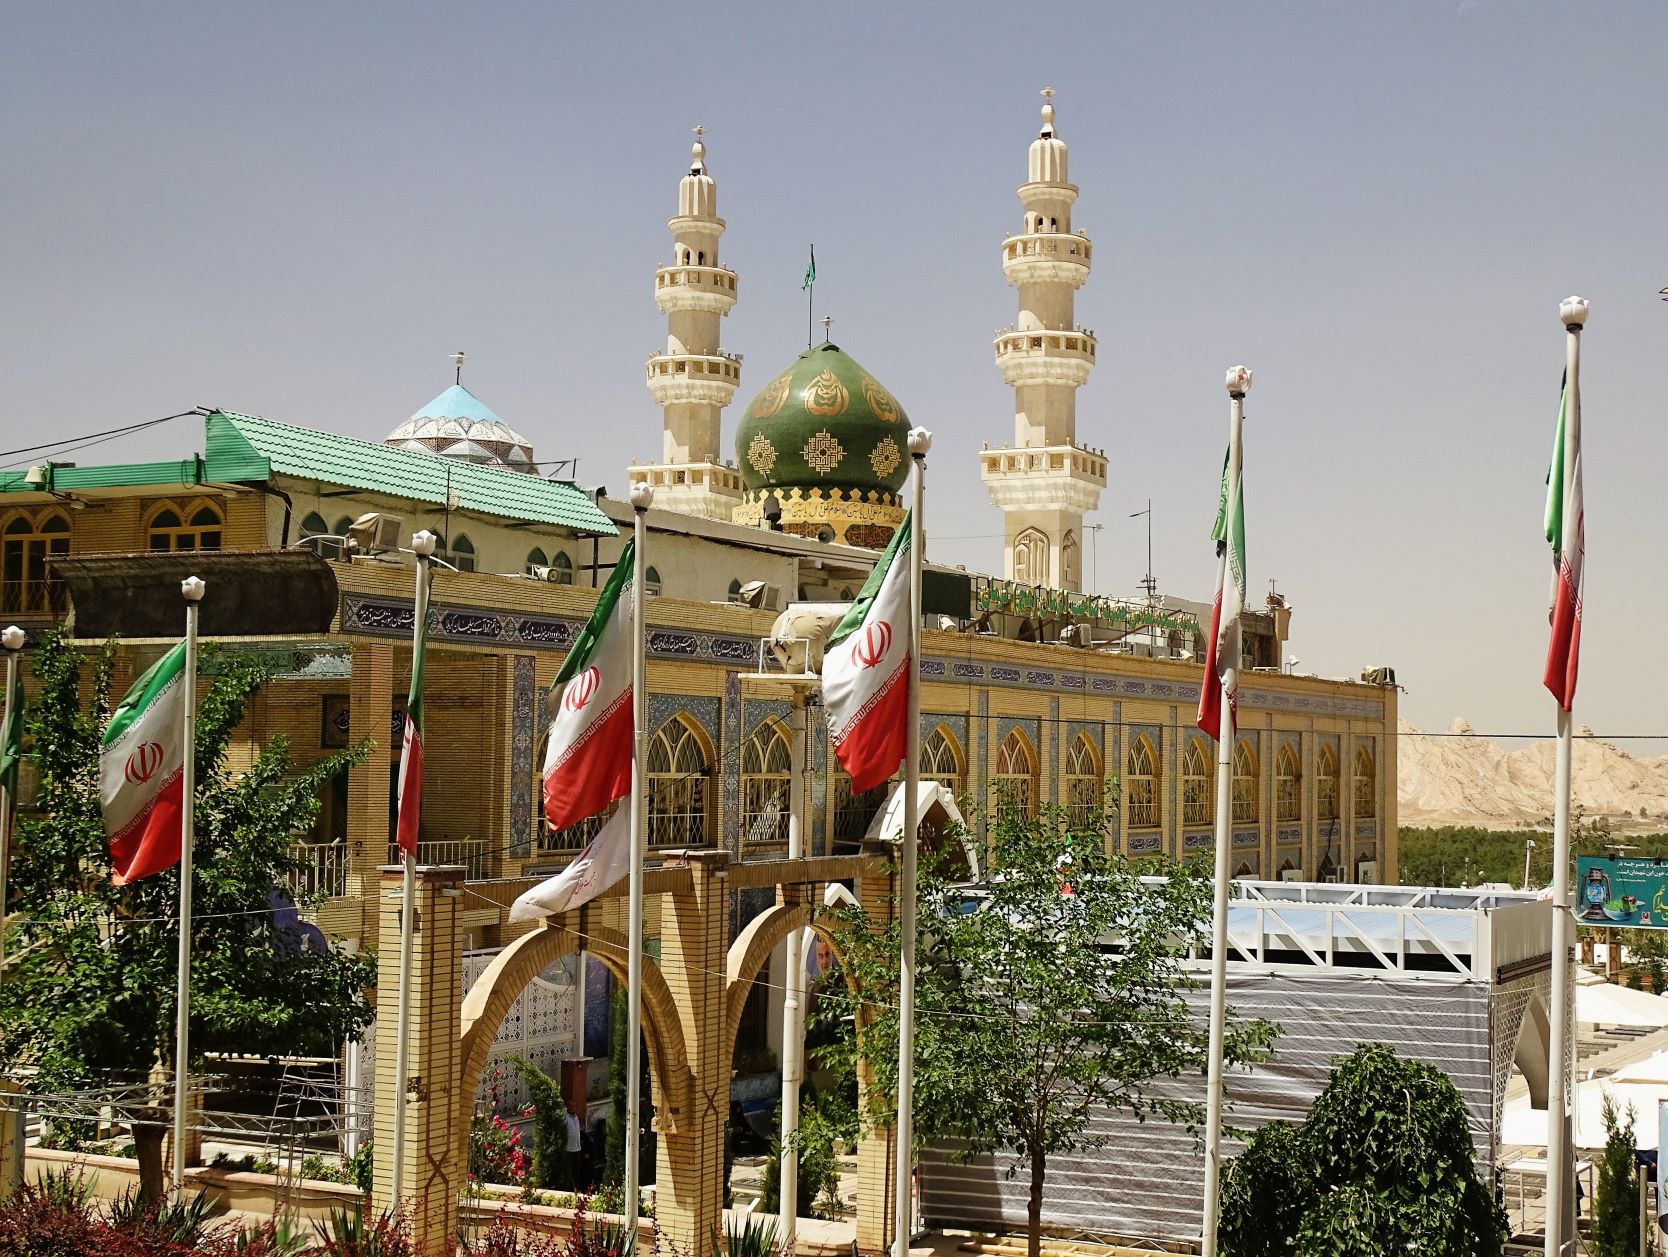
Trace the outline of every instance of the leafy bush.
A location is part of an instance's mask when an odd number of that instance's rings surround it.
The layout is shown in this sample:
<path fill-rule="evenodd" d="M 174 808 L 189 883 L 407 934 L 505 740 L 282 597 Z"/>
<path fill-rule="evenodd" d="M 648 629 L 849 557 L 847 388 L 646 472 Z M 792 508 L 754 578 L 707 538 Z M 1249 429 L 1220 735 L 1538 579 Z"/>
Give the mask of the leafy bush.
<path fill-rule="evenodd" d="M 519 1057 L 510 1057 L 509 1061 L 528 1089 L 533 1117 L 532 1152 L 528 1181 L 531 1187 L 568 1190 L 580 1185 L 572 1183 L 567 1151 L 567 1110 L 558 1082 L 529 1061 Z"/>
<path fill-rule="evenodd" d="M 752 1224 L 746 1219 L 735 1221 L 726 1219 L 722 1239 L 722 1252 L 729 1257 L 782 1257 L 787 1251 L 786 1243 L 779 1234 L 777 1222 L 767 1219 Z M 715 1236 L 715 1252 L 719 1250 L 719 1237 Z"/>

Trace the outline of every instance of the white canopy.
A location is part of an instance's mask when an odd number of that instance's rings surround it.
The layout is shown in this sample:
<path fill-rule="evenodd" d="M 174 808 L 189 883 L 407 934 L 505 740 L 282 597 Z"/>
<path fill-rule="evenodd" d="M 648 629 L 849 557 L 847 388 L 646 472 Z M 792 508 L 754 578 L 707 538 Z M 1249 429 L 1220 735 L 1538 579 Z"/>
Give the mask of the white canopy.
<path fill-rule="evenodd" d="M 1604 981 L 1596 975 L 1583 974 L 1576 982 L 1576 1020 L 1586 1024 L 1651 1028 L 1668 1027 L 1668 999 Z M 1668 1078 L 1667 1073 L 1657 1076 Z"/>
<path fill-rule="evenodd" d="M 1652 1150 L 1658 1148 L 1659 1130 L 1657 1117 L 1659 1101 L 1668 1100 L 1668 1082 L 1633 1082 L 1600 1079 L 1580 1082 L 1577 1088 L 1573 1134 L 1573 1147 L 1585 1149 L 1602 1148 L 1607 1140 L 1601 1114 L 1604 1092 L 1612 1093 L 1619 1108 L 1625 1110 L 1630 1103 L 1635 1111 L 1634 1143 L 1639 1150 Z M 1529 1096 L 1525 1093 L 1507 1102 L 1502 1116 L 1500 1136 L 1502 1144 L 1544 1147 L 1547 1133 L 1547 1110 L 1531 1108 Z"/>

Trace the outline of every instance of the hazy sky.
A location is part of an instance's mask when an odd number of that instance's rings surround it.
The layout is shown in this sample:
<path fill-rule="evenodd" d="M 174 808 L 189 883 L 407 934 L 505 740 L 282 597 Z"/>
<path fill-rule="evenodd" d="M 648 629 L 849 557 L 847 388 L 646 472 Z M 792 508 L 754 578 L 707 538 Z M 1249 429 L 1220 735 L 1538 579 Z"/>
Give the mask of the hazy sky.
<path fill-rule="evenodd" d="M 1095 564 L 1103 592 L 1132 594 L 1145 566 L 1144 522 L 1127 518 L 1151 496 L 1160 590 L 1207 599 L 1216 575 L 1209 540 L 1227 411 L 1222 371 L 1240 361 L 1256 370 L 1246 429 L 1250 575 L 1257 602 L 1273 576 L 1295 606 L 1293 653 L 1322 676 L 1393 664 L 1406 687 L 1403 714 L 1429 728 L 1464 713 L 1480 731 L 1550 731 L 1552 702 L 1540 685 L 1550 558 L 1539 531 L 1564 340 L 1556 305 L 1572 291 L 1593 301 L 1584 359 L 1589 565 L 1580 719 L 1603 733 L 1663 733 L 1668 682 L 1650 636 L 1667 620 L 1664 356 L 1668 5 L 1435 0 L 1431 3 L 1046 5 L 24 4 L 11 6 L 0 51 L 0 155 L 7 173 L 0 301 L 7 402 L 0 448 L 112 427 L 207 403 L 377 439 L 450 382 L 449 351 L 467 349 L 466 383 L 549 458 L 579 457 L 581 479 L 622 492 L 628 459 L 659 457 L 659 416 L 643 383 L 643 358 L 666 334 L 651 296 L 693 124 L 704 123 L 740 294 L 723 343 L 747 358 L 726 441 L 747 399 L 804 345 L 806 244 L 818 247 L 817 315 L 834 315 L 834 337 L 935 433 L 928 520 L 933 558 L 998 571 L 1000 520 L 976 477 L 979 444 L 1012 439 L 1012 397 L 992 362 L 991 335 L 1016 314 L 999 263 L 1044 85 L 1053 87 L 1096 263 L 1077 315 L 1100 335 L 1099 367 L 1079 398 L 1079 438 L 1111 454 Z M 184 420 L 73 455 L 84 462 L 171 456 L 201 447 L 201 423 Z"/>

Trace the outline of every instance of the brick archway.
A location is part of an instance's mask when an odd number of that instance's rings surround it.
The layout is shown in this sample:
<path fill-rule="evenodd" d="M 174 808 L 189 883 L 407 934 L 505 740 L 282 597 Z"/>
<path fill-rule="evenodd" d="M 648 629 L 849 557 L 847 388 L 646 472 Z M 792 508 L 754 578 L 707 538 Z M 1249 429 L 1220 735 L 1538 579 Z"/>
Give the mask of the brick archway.
<path fill-rule="evenodd" d="M 566 918 L 554 918 L 504 948 L 465 995 L 461 1012 L 459 1102 L 472 1104 L 493 1043 L 505 1017 L 530 980 L 558 959 L 581 952 L 597 957 L 623 986 L 628 978 L 625 938 L 618 930 L 581 920 L 569 925 Z M 663 975 L 655 965 L 646 961 L 643 968 L 643 1021 L 655 1110 L 663 1116 L 663 1128 L 674 1132 L 688 1092 L 689 1066 L 677 1007 Z M 460 1135 L 467 1146 L 467 1128 Z"/>

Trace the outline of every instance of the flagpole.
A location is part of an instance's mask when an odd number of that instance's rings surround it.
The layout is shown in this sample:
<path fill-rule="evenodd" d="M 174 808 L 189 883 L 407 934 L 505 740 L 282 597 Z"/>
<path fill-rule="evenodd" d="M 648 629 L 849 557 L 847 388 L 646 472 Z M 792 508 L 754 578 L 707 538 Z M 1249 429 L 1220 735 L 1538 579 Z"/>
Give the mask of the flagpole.
<path fill-rule="evenodd" d="M 196 698 L 197 643 L 200 603 L 205 591 L 205 582 L 192 575 L 181 582 L 181 593 L 186 602 L 186 649 L 183 680 L 183 751 L 181 797 L 180 899 L 177 970 L 173 1139 L 173 1181 L 176 1192 L 183 1192 L 186 1166 L 189 1045 L 189 985 L 191 929 L 192 866 L 194 834 Z"/>
<path fill-rule="evenodd" d="M 629 869 L 628 922 L 628 988 L 626 1140 L 624 1154 L 624 1183 L 623 1204 L 628 1238 L 634 1239 L 640 1211 L 640 1111 L 642 963 L 645 841 L 645 785 L 644 761 L 646 737 L 645 513 L 653 501 L 653 487 L 641 482 L 632 484 L 629 495 L 634 514 L 632 601 L 632 699 L 633 719 L 631 815 L 631 857 Z"/>
<path fill-rule="evenodd" d="M 904 798 L 899 887 L 901 939 L 899 1003 L 899 1056 L 896 1134 L 897 1144 L 895 1186 L 895 1257 L 907 1257 L 913 1229 L 913 1115 L 918 799 L 919 789 L 921 605 L 921 574 L 924 549 L 923 490 L 925 458 L 932 444 L 932 433 L 920 427 L 911 430 L 906 441 L 914 463 L 909 558 L 909 651 L 904 778 Z"/>
<path fill-rule="evenodd" d="M 416 870 L 417 858 L 414 841 L 409 850 L 402 844 L 401 948 L 396 1015 L 395 1085 L 391 1171 L 391 1200 L 397 1210 L 404 1198 L 404 1154 L 405 1150 L 411 987 L 415 940 Z M 424 648 L 424 631 L 430 600 L 429 562 L 436 549 L 436 537 L 425 529 L 413 534 L 412 547 L 415 559 L 415 578 L 412 669 L 422 668 L 423 660 L 419 657 Z"/>
<path fill-rule="evenodd" d="M 1202 1227 L 1202 1257 L 1216 1257 L 1221 1163 L 1226 977 L 1232 833 L 1232 746 L 1234 734 L 1233 708 L 1229 688 L 1220 674 L 1201 683 L 1221 686 L 1217 747 L 1210 1005 L 1208 1039 L 1204 1201 Z M 1243 403 L 1252 375 L 1240 367 L 1228 372 L 1226 383 L 1231 401 L 1229 458 L 1225 486 L 1230 538 L 1227 547 L 1232 548 L 1232 520 L 1239 470 L 1237 463 L 1243 417 Z M 1228 549 L 1223 550 L 1217 597 L 1225 601 L 1228 579 Z M 1233 631 L 1237 645 L 1238 631 L 1237 621 Z"/>
<path fill-rule="evenodd" d="M 799 1100 L 804 1071 L 804 1039 L 803 1002 L 805 983 L 805 929 L 795 929 L 787 938 L 787 972 L 784 986 L 779 1188 L 779 1238 L 781 1248 L 791 1255 L 795 1250 L 797 1227 Z M 805 692 L 794 690 L 790 715 L 790 764 L 788 788 L 788 859 L 797 860 L 804 856 L 806 701 Z"/>
<path fill-rule="evenodd" d="M 0 981 L 4 981 L 9 858 L 15 817 L 15 792 L 0 779 Z M 0 646 L 5 650 L 7 659 L 6 680 L 6 732 L 21 741 L 21 728 L 16 727 L 21 718 L 21 711 L 16 709 L 16 697 L 19 692 L 17 676 L 21 652 L 26 640 L 25 630 L 12 624 L 0 632 Z M 14 772 L 21 770 L 14 766 Z"/>
<path fill-rule="evenodd" d="M 1546 1218 L 1544 1250 L 1547 1257 L 1564 1257 L 1566 1232 L 1572 1228 L 1566 1207 L 1570 1204 L 1573 1172 L 1570 1161 L 1569 1075 L 1572 1067 L 1571 982 L 1572 977 L 1569 888 L 1570 830 L 1573 744 L 1573 713 L 1559 702 L 1555 762 L 1550 1066 L 1548 1077 Z M 1566 327 L 1566 410 L 1565 458 L 1579 457 L 1579 372 L 1580 336 L 1587 313 L 1587 302 L 1574 296 L 1561 303 L 1560 316 Z M 1563 500 L 1563 510 L 1579 510 L 1581 503 Z M 1564 476 L 1564 467 L 1555 467 L 1552 474 Z M 1573 706 L 1573 684 L 1566 696 Z"/>

